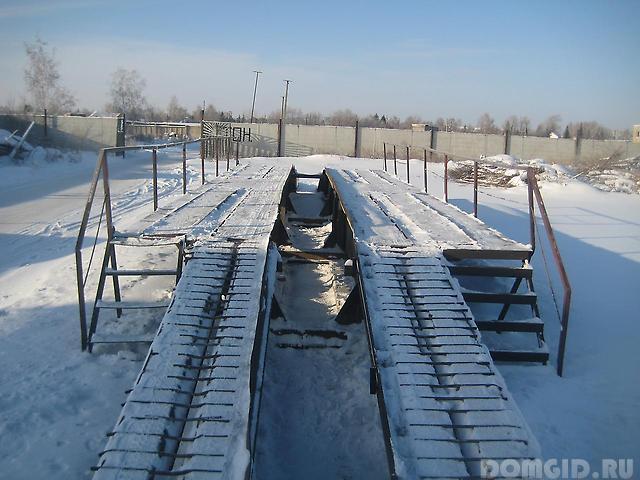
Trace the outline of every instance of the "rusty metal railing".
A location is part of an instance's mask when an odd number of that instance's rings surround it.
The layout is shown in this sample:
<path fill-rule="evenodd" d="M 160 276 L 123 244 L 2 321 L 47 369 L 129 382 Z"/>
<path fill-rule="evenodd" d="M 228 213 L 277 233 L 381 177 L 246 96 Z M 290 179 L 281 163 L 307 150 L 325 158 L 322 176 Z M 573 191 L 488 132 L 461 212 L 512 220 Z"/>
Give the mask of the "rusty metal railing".
<path fill-rule="evenodd" d="M 76 270 L 81 334 L 81 346 L 84 351 L 87 347 L 88 336 L 85 289 L 99 236 L 101 231 L 103 216 L 106 224 L 107 245 L 102 263 L 102 271 L 106 269 L 110 261 L 115 269 L 115 257 L 111 255 L 108 246 L 114 235 L 113 215 L 109 177 L 108 155 L 123 152 L 139 150 L 151 150 L 152 158 L 153 206 L 155 212 L 158 207 L 157 158 L 157 151 L 171 147 L 182 146 L 182 192 L 186 194 L 186 145 L 201 142 L 201 139 L 192 140 L 165 144 L 129 146 L 104 148 L 99 151 L 97 163 L 90 183 L 89 192 L 79 229 L 75 249 Z M 89 263 L 85 272 L 83 261 L 82 251 L 91 213 L 95 202 L 97 189 L 102 178 L 104 196 Z M 118 277 L 114 275 L 114 290 L 119 293 Z M 202 157 L 202 176 L 204 179 L 204 157 Z M 104 278 L 102 274 L 100 282 L 104 284 Z M 100 290 L 104 285 L 99 285 Z M 94 301 L 94 311 L 96 306 Z"/>
<path fill-rule="evenodd" d="M 535 175 L 535 169 L 528 166 L 514 165 L 507 168 L 527 171 L 528 199 L 528 211 L 530 223 L 530 234 L 531 256 L 535 253 L 536 245 L 536 228 L 535 205 L 537 203 L 547 236 L 552 249 L 555 263 L 564 289 L 562 313 L 560 319 L 561 329 L 557 357 L 557 372 L 559 376 L 563 376 L 564 360 L 568 330 L 572 291 L 570 282 L 540 190 Z M 444 201 L 448 203 L 448 184 L 449 180 L 448 163 L 453 160 L 473 162 L 473 215 L 478 218 L 478 165 L 480 164 L 506 168 L 504 164 L 484 159 L 473 158 L 441 151 L 427 147 L 419 147 L 423 152 L 424 191 L 428 194 L 428 163 L 434 163 L 434 157 L 442 157 L 444 165 L 443 184 L 443 193 Z M 388 146 L 393 146 L 394 174 L 398 177 L 397 166 L 396 145 L 383 143 L 383 149 L 384 155 L 383 166 L 385 173 L 387 169 L 387 156 Z M 410 183 L 409 169 L 410 157 L 410 147 L 406 145 L 407 183 Z"/>

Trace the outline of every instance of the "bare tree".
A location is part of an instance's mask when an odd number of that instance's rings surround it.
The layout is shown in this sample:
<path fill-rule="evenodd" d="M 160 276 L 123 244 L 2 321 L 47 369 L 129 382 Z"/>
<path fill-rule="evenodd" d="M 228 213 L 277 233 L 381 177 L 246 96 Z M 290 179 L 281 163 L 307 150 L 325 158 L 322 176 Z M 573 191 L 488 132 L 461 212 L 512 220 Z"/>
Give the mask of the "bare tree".
<path fill-rule="evenodd" d="M 612 139 L 616 136 L 612 130 L 595 121 L 586 121 L 588 122 L 570 123 L 566 126 L 571 137 L 575 138 L 578 134 L 579 129 L 582 128 L 581 135 L 582 138 L 597 139 L 597 140 Z M 620 132 L 623 134 L 618 137 L 623 139 L 626 132 Z"/>
<path fill-rule="evenodd" d="M 349 109 L 336 111 L 327 118 L 327 122 L 331 125 L 344 126 L 354 126 L 358 116 L 353 112 Z"/>
<path fill-rule="evenodd" d="M 111 103 L 106 107 L 112 111 L 119 113 L 124 113 L 128 119 L 138 119 L 143 114 L 146 104 L 146 100 L 143 94 L 146 82 L 135 69 L 129 70 L 122 68 L 118 68 L 112 75 L 112 79 L 110 91 Z"/>
<path fill-rule="evenodd" d="M 515 115 L 510 115 L 510 116 L 506 118 L 503 124 L 503 129 L 505 132 L 509 130 L 513 133 L 520 133 L 519 126 L 519 120 L 517 116 Z"/>
<path fill-rule="evenodd" d="M 167 107 L 167 116 L 170 121 L 183 121 L 188 115 L 187 109 L 179 104 L 177 97 L 174 94 L 171 98 L 169 103 Z"/>
<path fill-rule="evenodd" d="M 36 111 L 41 111 L 46 108 L 50 113 L 59 113 L 75 108 L 75 98 L 67 89 L 60 85 L 60 76 L 58 70 L 58 64 L 55 58 L 55 52 L 47 50 L 47 43 L 38 38 L 32 43 L 25 43 L 25 47 L 28 63 L 24 71 L 27 90 L 31 98 L 32 105 Z"/>
<path fill-rule="evenodd" d="M 479 119 L 477 125 L 481 133 L 491 134 L 492 133 L 497 133 L 498 129 L 495 124 L 495 120 L 487 113 L 484 113 Z"/>

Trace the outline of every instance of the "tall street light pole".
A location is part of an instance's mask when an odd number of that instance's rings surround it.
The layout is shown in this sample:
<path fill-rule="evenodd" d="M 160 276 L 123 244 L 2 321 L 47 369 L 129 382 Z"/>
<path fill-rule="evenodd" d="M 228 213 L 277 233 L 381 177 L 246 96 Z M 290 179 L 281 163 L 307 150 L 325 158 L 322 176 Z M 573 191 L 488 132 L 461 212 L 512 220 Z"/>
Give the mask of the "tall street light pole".
<path fill-rule="evenodd" d="M 288 97 L 288 91 L 289 85 L 292 81 L 293 80 L 285 79 L 284 81 L 286 85 L 285 88 L 285 94 L 283 102 L 283 122 L 286 118 L 287 107 Z"/>
<path fill-rule="evenodd" d="M 251 118 L 250 123 L 253 123 L 254 119 L 254 112 L 257 89 L 258 79 L 259 74 L 264 73 L 260 71 L 254 71 L 255 75 L 256 73 L 254 88 L 252 105 L 251 114 Z"/>

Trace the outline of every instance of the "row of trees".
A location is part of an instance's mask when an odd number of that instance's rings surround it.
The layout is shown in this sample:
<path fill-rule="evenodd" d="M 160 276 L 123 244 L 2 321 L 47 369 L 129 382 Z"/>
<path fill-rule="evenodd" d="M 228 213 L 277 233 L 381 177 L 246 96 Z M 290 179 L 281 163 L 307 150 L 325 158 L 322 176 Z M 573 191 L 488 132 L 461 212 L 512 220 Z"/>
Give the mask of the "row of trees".
<path fill-rule="evenodd" d="M 434 121 L 411 115 L 402 120 L 396 116 L 375 113 L 365 116 L 359 116 L 349 109 L 339 110 L 327 115 L 317 112 L 307 112 L 294 108 L 288 108 L 286 122 L 296 124 L 352 126 L 358 121 L 360 126 L 386 128 L 410 128 L 414 124 L 425 124 L 437 127 L 440 131 L 491 133 L 497 134 L 509 131 L 517 135 L 553 136 L 573 138 L 579 134 L 584 138 L 604 139 L 617 138 L 630 139 L 631 131 L 615 132 L 594 121 L 566 124 L 563 128 L 560 115 L 550 116 L 534 128 L 528 117 L 511 115 L 499 127 L 489 113 L 483 113 L 475 124 L 468 124 L 457 118 L 438 118 Z M 25 71 L 25 81 L 30 103 L 25 102 L 24 111 L 42 111 L 46 108 L 50 113 L 88 113 L 77 108 L 76 99 L 61 83 L 54 51 L 47 48 L 47 43 L 38 38 L 32 43 L 24 44 L 28 62 Z M 145 96 L 146 81 L 137 71 L 119 68 L 112 75 L 109 96 L 110 101 L 105 107 L 107 111 L 114 113 L 125 113 L 128 119 L 133 120 L 187 122 L 200 120 L 202 106 L 190 110 L 179 103 L 177 96 L 172 96 L 166 108 L 159 108 L 148 103 Z M 204 113 L 204 118 L 210 120 L 246 122 L 248 118 L 244 115 L 235 115 L 230 111 L 219 111 L 211 104 L 207 104 Z M 282 112 L 278 110 L 256 118 L 256 122 L 269 123 L 278 122 Z M 15 106 L 10 104 L 0 108 L 6 111 L 16 111 Z"/>

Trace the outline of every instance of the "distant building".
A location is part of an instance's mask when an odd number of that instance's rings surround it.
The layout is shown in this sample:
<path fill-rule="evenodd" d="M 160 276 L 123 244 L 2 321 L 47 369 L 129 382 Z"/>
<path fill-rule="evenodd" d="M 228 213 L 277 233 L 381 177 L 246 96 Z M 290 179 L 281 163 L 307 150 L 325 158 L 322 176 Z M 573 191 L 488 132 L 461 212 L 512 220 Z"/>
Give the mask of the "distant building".
<path fill-rule="evenodd" d="M 411 127 L 412 131 L 416 132 L 420 132 L 429 131 L 431 127 L 427 124 L 423 123 L 415 123 L 411 125 Z"/>
<path fill-rule="evenodd" d="M 640 143 L 640 125 L 635 125 L 633 126 L 632 135 L 632 139 L 633 143 Z"/>
<path fill-rule="evenodd" d="M 550 132 L 549 134 L 549 138 L 554 139 L 556 139 L 560 138 L 559 135 L 554 132 Z"/>

